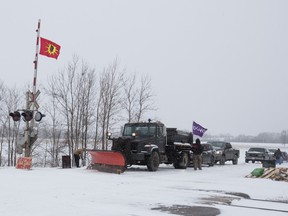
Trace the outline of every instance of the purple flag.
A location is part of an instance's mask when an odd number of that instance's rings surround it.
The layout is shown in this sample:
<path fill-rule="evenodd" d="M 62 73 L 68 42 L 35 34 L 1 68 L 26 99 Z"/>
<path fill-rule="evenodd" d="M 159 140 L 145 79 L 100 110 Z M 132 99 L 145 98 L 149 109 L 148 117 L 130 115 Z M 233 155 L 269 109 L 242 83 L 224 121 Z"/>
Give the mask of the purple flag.
<path fill-rule="evenodd" d="M 192 128 L 193 134 L 201 137 L 203 136 L 203 134 L 208 130 L 205 128 L 193 121 L 193 125 Z"/>

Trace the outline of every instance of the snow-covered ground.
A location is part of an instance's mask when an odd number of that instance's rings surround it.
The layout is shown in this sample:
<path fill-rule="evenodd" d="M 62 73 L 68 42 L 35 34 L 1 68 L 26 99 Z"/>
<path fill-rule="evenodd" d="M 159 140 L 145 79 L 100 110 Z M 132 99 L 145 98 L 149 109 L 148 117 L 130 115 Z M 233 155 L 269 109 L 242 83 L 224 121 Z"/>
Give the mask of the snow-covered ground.
<path fill-rule="evenodd" d="M 224 166 L 216 165 L 212 167 L 204 166 L 202 171 L 195 171 L 191 168 L 184 170 L 177 170 L 169 165 L 161 165 L 157 172 L 148 172 L 145 167 L 135 167 L 119 175 L 89 170 L 85 167 L 68 169 L 56 168 L 40 168 L 34 167 L 30 170 L 21 170 L 14 168 L 0 167 L 0 216 L 7 216 L 80 216 L 94 216 L 99 215 L 124 216 L 128 215 L 135 216 L 161 216 L 174 214 L 181 215 L 216 215 L 218 208 L 222 216 L 241 216 L 246 215 L 277 216 L 288 215 L 288 182 L 283 182 L 266 179 L 244 178 L 255 168 L 262 167 L 261 163 L 249 164 L 244 163 L 245 151 L 252 146 L 268 146 L 264 144 L 249 144 L 231 143 L 241 150 L 241 155 L 237 166 L 228 161 Z M 288 148 L 280 144 L 271 144 L 268 148 L 279 148 L 287 152 Z M 288 167 L 288 163 L 284 163 L 276 167 Z M 245 194 L 249 195 L 250 199 L 242 198 Z M 246 208 L 250 205 L 254 208 Z"/>

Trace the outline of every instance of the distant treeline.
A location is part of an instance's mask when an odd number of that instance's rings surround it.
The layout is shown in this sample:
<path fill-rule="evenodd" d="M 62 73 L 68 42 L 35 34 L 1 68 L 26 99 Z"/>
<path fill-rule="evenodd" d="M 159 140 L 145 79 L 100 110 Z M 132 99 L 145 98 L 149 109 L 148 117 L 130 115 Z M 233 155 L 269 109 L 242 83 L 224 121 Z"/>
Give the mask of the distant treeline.
<path fill-rule="evenodd" d="M 286 144 L 288 141 L 288 130 L 284 130 L 280 133 L 275 133 L 267 132 L 259 133 L 259 134 L 255 136 L 247 135 L 242 135 L 234 136 L 227 134 L 214 135 L 206 134 L 203 138 L 203 140 L 220 140 L 232 142 L 238 142 L 265 143 L 281 143 Z"/>

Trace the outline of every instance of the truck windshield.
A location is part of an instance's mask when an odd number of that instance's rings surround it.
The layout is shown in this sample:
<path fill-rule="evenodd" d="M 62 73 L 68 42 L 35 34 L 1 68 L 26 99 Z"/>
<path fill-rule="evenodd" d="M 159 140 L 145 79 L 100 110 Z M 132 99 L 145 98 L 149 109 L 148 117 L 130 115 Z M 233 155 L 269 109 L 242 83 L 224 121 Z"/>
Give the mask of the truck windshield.
<path fill-rule="evenodd" d="M 210 143 L 214 148 L 219 149 L 224 149 L 226 145 L 225 143 L 221 142 L 212 142 Z"/>
<path fill-rule="evenodd" d="M 136 136 L 155 136 L 156 132 L 156 125 L 150 124 L 128 124 L 130 125 L 125 125 L 123 133 L 123 136 L 132 136 L 132 133 L 136 133 Z"/>
<path fill-rule="evenodd" d="M 263 148 L 251 148 L 247 151 L 263 152 L 265 152 L 265 149 Z"/>

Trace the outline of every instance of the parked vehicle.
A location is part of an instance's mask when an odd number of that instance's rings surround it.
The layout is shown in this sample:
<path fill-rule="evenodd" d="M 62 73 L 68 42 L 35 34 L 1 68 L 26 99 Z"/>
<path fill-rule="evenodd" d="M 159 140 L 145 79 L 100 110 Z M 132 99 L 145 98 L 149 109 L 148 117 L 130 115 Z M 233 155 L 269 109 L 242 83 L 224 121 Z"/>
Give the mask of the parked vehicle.
<path fill-rule="evenodd" d="M 207 164 L 209 166 L 214 166 L 215 162 L 215 156 L 216 152 L 212 145 L 208 143 L 204 143 L 203 145 L 202 143 L 203 148 L 202 159 L 202 164 Z M 190 166 L 193 166 L 193 154 L 191 151 Z"/>
<path fill-rule="evenodd" d="M 252 161 L 252 163 L 255 163 L 255 161 L 259 161 L 260 162 L 272 160 L 274 159 L 274 156 L 269 153 L 268 149 L 264 148 L 257 147 L 253 147 L 249 149 L 249 150 L 245 152 L 245 162 L 248 163 L 250 162 L 248 161 Z"/>
<path fill-rule="evenodd" d="M 283 151 L 282 150 L 282 155 L 283 161 L 288 161 L 288 156 L 287 152 Z M 274 154 L 277 149 L 268 149 L 268 150 L 270 156 L 275 157 L 275 155 Z"/>
<path fill-rule="evenodd" d="M 268 154 L 273 157 L 275 152 L 277 149 L 268 149 Z"/>
<path fill-rule="evenodd" d="M 227 142 L 217 141 L 210 141 L 207 143 L 211 144 L 216 151 L 215 158 L 215 163 L 219 162 L 220 165 L 224 165 L 226 161 L 232 161 L 233 165 L 235 165 L 238 163 L 238 159 L 240 155 L 240 153 L 239 149 L 234 149 L 231 144 L 232 143 Z"/>
<path fill-rule="evenodd" d="M 112 147 L 111 151 L 89 150 L 92 158 L 92 168 L 102 171 L 109 172 L 123 172 L 128 166 L 137 165 L 146 165 L 149 171 L 156 171 L 158 168 L 160 163 L 173 164 L 176 169 L 186 169 L 189 164 L 189 161 L 191 149 L 191 145 L 193 142 L 193 136 L 191 132 L 185 132 L 177 130 L 177 128 L 166 128 L 164 124 L 160 122 L 150 122 L 132 123 L 125 123 L 122 136 L 117 138 L 111 138 L 111 134 L 108 139 L 112 140 Z"/>
<path fill-rule="evenodd" d="M 287 161 L 288 163 L 288 153 L 284 151 L 282 153 L 283 157 L 283 161 Z"/>

